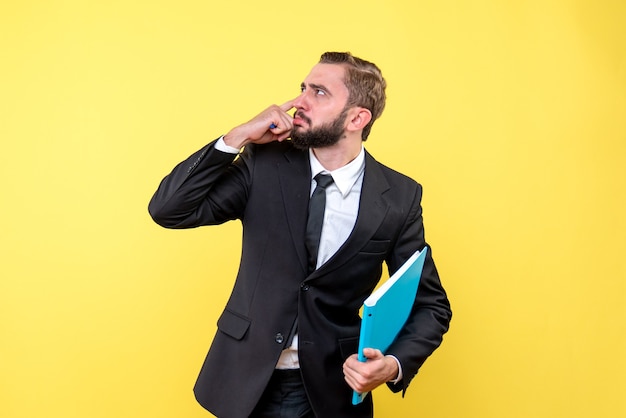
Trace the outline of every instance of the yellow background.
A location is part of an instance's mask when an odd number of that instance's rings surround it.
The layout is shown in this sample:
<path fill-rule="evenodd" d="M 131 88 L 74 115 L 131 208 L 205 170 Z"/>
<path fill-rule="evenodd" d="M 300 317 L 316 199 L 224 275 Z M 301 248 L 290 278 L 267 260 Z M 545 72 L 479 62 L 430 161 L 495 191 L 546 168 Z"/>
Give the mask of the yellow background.
<path fill-rule="evenodd" d="M 546 417 L 626 417 L 626 223 L 626 7 L 623 1 L 528 0 L 374 1 L 261 2 L 255 1 L 3 1 L 0 5 L 0 139 L 0 416 L 6 418 L 39 417 L 206 417 L 190 391 L 215 329 L 215 322 L 230 291 L 238 263 L 241 231 L 238 224 L 184 231 L 165 231 L 151 222 L 145 208 L 159 181 L 175 164 L 213 138 L 268 106 L 295 97 L 303 78 L 324 50 L 349 50 L 380 65 L 388 82 L 388 107 L 365 145 L 378 159 L 423 183 L 426 232 L 455 311 L 451 329 L 439 351 L 427 362 L 404 398 L 377 389 L 377 417 Z"/>

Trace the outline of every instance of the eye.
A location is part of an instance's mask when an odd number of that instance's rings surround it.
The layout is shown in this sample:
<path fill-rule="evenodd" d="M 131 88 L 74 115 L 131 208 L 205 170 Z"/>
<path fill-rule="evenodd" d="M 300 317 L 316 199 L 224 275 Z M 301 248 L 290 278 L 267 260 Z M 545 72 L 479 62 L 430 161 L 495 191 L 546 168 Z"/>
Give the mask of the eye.
<path fill-rule="evenodd" d="M 316 95 L 318 95 L 322 96 L 326 94 L 324 90 L 318 89 L 316 89 Z"/>

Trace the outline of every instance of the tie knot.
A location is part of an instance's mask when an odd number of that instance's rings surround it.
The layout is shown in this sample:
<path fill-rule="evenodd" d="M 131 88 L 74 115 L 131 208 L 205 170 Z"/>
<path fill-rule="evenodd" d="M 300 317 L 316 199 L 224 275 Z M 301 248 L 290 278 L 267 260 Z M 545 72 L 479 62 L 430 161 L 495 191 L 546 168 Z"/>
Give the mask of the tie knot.
<path fill-rule="evenodd" d="M 324 189 L 332 183 L 333 183 L 333 179 L 332 176 L 319 173 L 314 177 L 315 181 L 316 179 L 317 187 Z"/>

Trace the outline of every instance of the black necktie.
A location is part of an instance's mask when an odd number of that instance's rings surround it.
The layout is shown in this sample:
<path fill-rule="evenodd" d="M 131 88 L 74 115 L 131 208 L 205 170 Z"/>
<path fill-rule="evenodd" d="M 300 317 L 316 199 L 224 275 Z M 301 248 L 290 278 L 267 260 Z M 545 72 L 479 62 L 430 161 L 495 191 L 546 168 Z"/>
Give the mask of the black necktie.
<path fill-rule="evenodd" d="M 318 253 L 320 239 L 324 217 L 325 206 L 326 202 L 326 194 L 325 190 L 333 181 L 333 177 L 319 173 L 315 178 L 317 185 L 310 199 L 305 241 L 306 247 L 308 251 L 308 273 L 313 272 L 316 268 Z"/>
<path fill-rule="evenodd" d="M 305 243 L 308 254 L 308 275 L 316 269 L 319 245 L 325 211 L 326 195 L 325 189 L 333 182 L 333 177 L 319 173 L 315 178 L 317 184 L 315 189 L 310 198 L 309 205 L 309 209 L 305 239 Z M 298 324 L 297 316 L 287 339 L 285 347 L 291 346 L 294 337 L 297 332 Z"/>

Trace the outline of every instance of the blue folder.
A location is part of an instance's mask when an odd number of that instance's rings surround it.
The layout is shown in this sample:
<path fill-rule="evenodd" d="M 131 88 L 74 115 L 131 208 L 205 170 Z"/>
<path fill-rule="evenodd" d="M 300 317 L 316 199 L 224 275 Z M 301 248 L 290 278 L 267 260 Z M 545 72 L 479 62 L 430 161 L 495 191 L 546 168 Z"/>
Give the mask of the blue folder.
<path fill-rule="evenodd" d="M 358 353 L 359 361 L 365 362 L 367 358 L 363 356 L 363 348 L 370 348 L 378 349 L 384 354 L 395 339 L 407 320 L 413 306 L 419 283 L 427 251 L 426 247 L 420 251 L 415 252 L 389 279 L 365 300 L 363 306 L 363 316 L 360 333 Z M 361 403 L 367 394 L 354 391 L 352 401 L 354 405 Z"/>

